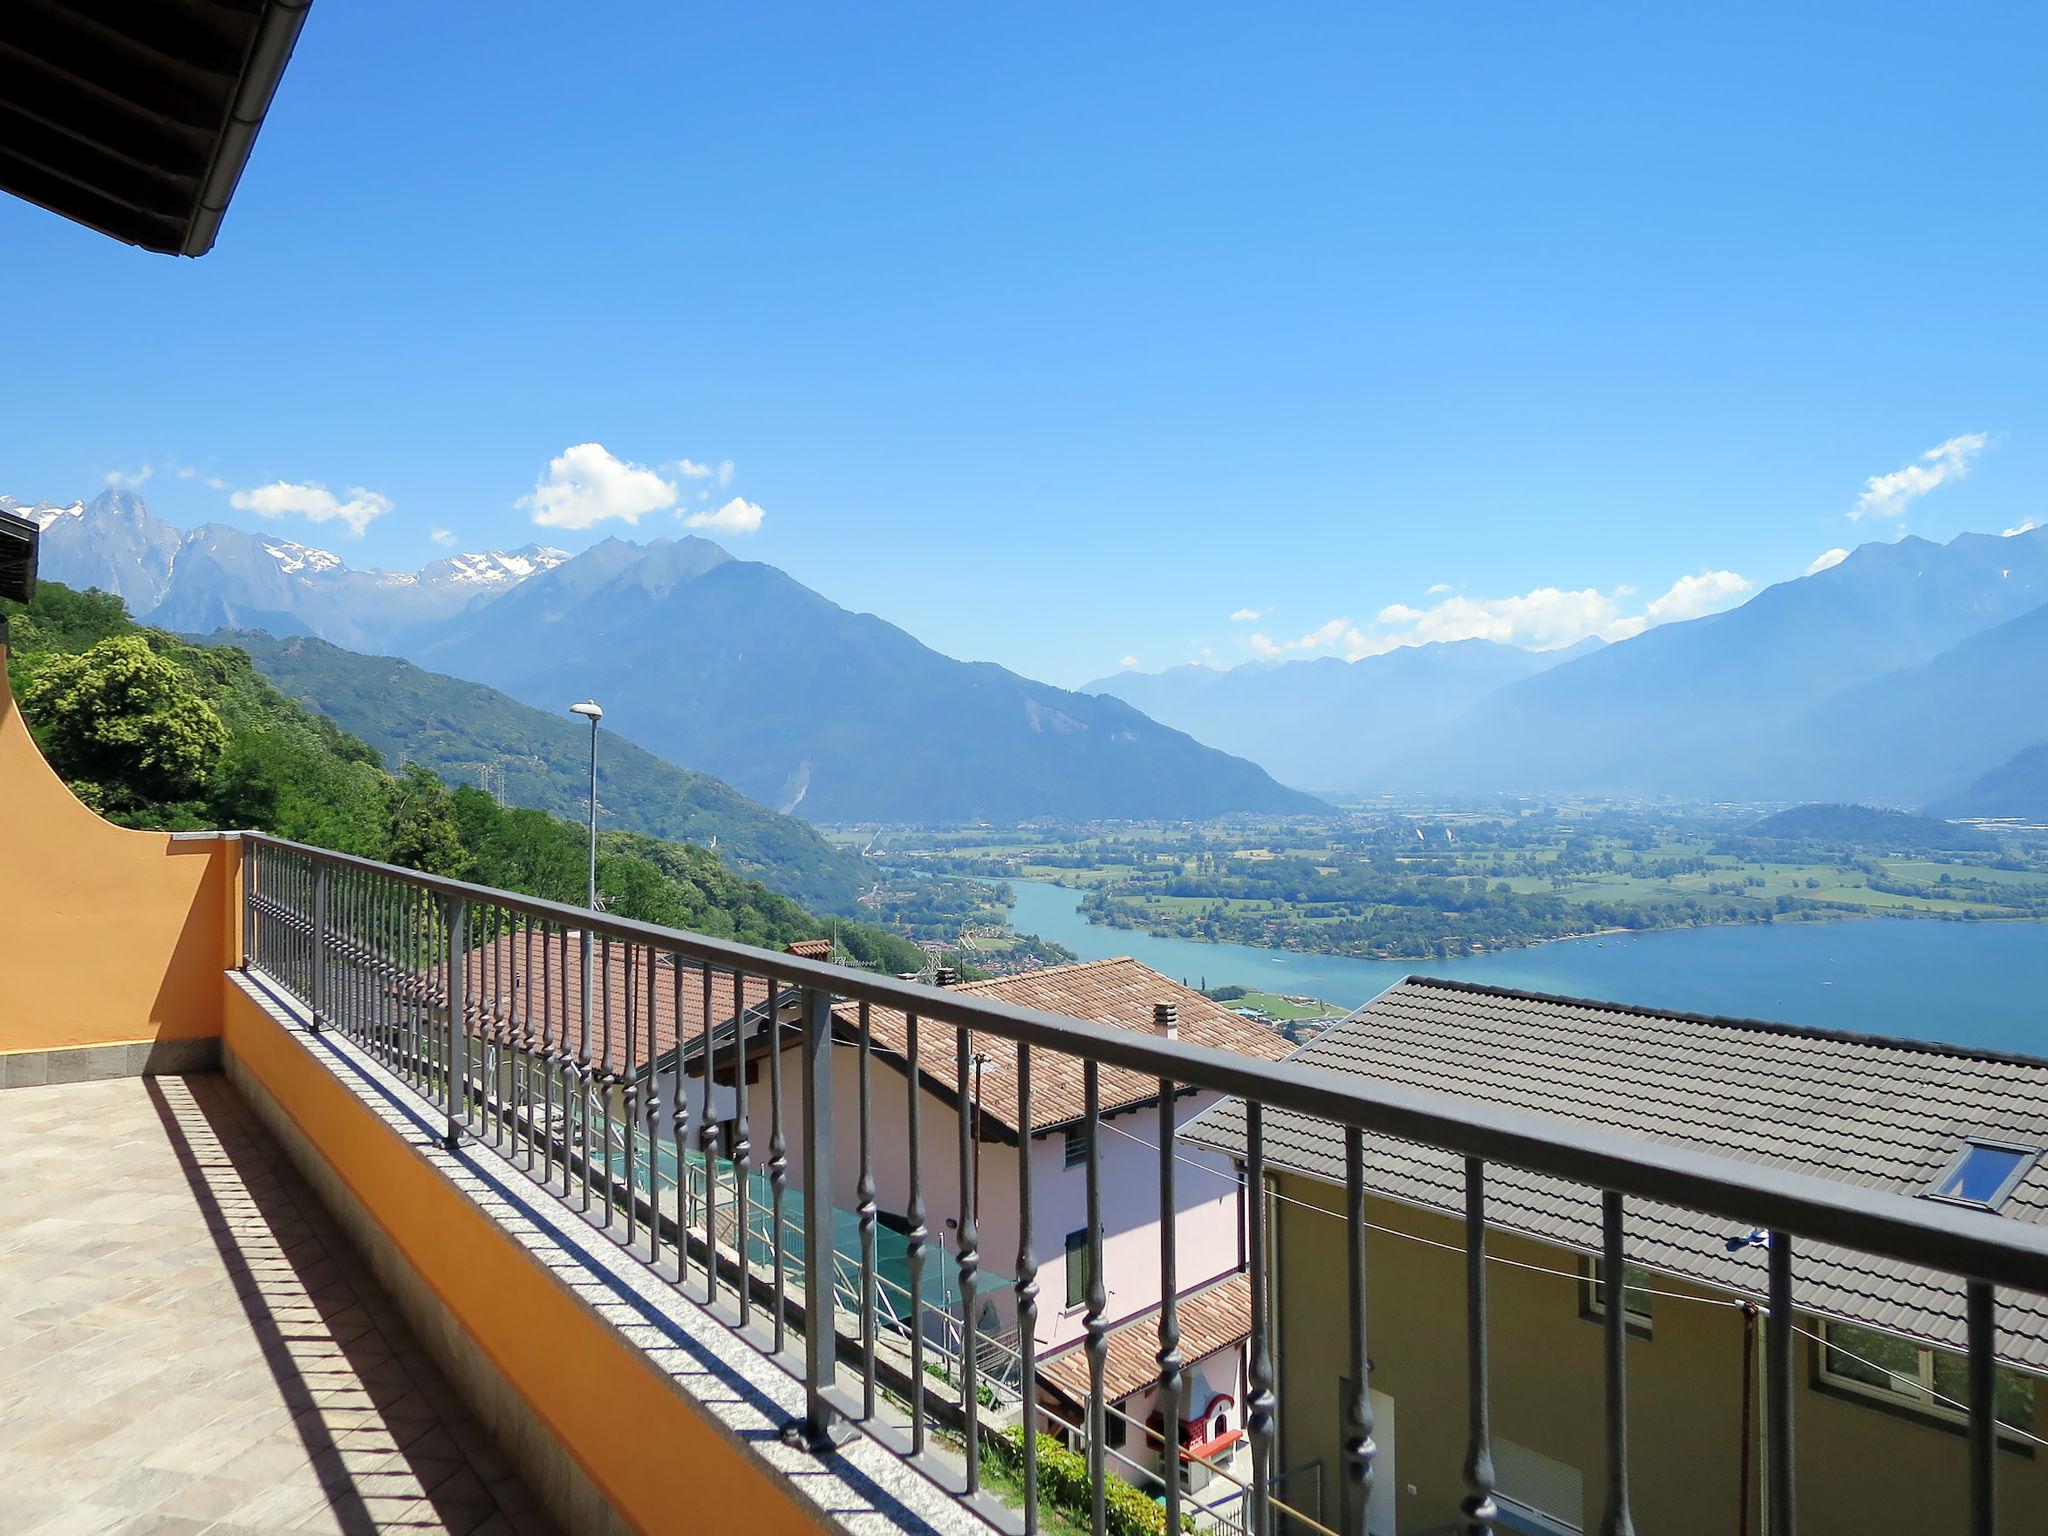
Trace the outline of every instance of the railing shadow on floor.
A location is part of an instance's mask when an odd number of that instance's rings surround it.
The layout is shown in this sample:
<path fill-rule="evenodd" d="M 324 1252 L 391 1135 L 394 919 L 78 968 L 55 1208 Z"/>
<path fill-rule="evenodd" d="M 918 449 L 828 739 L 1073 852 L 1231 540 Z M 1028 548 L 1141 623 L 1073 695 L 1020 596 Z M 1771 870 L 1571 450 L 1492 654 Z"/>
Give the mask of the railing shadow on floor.
<path fill-rule="evenodd" d="M 468 1531 L 498 1515 L 517 1532 L 553 1532 L 532 1494 L 521 1484 L 288 1159 L 220 1075 L 146 1079 L 151 1099 L 295 1428 L 336 1526 L 347 1536 L 380 1536 L 402 1530 Z"/>

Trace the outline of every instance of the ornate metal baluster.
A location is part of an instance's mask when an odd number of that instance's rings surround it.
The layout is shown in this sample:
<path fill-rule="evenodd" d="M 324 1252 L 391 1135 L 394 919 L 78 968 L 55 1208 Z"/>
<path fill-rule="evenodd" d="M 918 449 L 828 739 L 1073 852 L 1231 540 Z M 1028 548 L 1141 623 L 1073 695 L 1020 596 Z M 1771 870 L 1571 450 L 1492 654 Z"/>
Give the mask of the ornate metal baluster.
<path fill-rule="evenodd" d="M 519 1050 L 518 1113 L 524 1136 L 524 1168 L 530 1175 L 534 1168 L 535 1139 L 532 1067 L 539 1042 L 536 1031 L 536 995 L 535 990 L 537 921 L 529 917 L 524 928 L 523 1004 L 520 1017 Z"/>
<path fill-rule="evenodd" d="M 736 1284 L 739 1323 L 744 1328 L 751 1318 L 751 1279 L 748 1240 L 752 1222 L 751 1157 L 749 1099 L 746 1071 L 747 1032 L 746 976 L 734 973 L 734 1055 L 733 1078 L 735 1098 L 735 1116 L 732 1153 L 735 1196 L 734 1216 L 735 1244 L 739 1263 Z"/>
<path fill-rule="evenodd" d="M 1270 1236 L 1263 1141 L 1263 1105 L 1251 1100 L 1246 1105 L 1248 1229 L 1247 1262 L 1249 1276 L 1252 1332 L 1249 1340 L 1248 1387 L 1245 1422 L 1253 1458 L 1247 1536 L 1272 1536 L 1271 1478 L 1275 1440 L 1274 1411 L 1274 1371 L 1270 1331 Z"/>
<path fill-rule="evenodd" d="M 581 1209 L 587 1215 L 590 1204 L 589 1125 L 589 1091 L 592 1032 L 594 1024 L 596 976 L 595 935 L 587 925 L 582 932 L 580 948 L 581 995 L 582 1005 L 573 1070 L 575 1096 L 578 1104 L 576 1142 L 579 1154 L 581 1186 Z M 565 1083 L 565 1100 L 570 1086 Z"/>
<path fill-rule="evenodd" d="M 682 1287 L 687 1277 L 687 1247 L 689 1232 L 687 1151 L 689 1135 L 689 1108 L 684 1067 L 686 1037 L 684 991 L 684 970 L 681 954 L 672 956 L 673 1051 L 672 1060 L 670 1132 L 673 1144 L 677 1198 L 675 1228 L 677 1255 L 677 1286 Z"/>
<path fill-rule="evenodd" d="M 1791 1286 L 1793 1246 L 1791 1234 L 1774 1230 L 1768 1237 L 1768 1313 L 1766 1321 L 1766 1341 L 1768 1457 L 1768 1527 L 1773 1536 L 1790 1536 L 1796 1529 L 1794 1439 L 1794 1324 Z"/>
<path fill-rule="evenodd" d="M 1175 1172 L 1176 1130 L 1173 1119 L 1175 1086 L 1172 1078 L 1159 1078 L 1159 1203 L 1161 1304 L 1158 1323 L 1159 1405 L 1162 1419 L 1161 1474 L 1165 1489 L 1166 1533 L 1179 1533 L 1182 1528 L 1183 1482 L 1180 1429 L 1184 1417 L 1185 1361 L 1180 1346 L 1177 1274 L 1177 1201 Z M 1161 1034 L 1170 1039 L 1176 1024 L 1176 1005 L 1169 1003 L 1155 1004 L 1155 1023 Z"/>
<path fill-rule="evenodd" d="M 978 1085 L 970 1075 L 974 1071 L 971 1030 L 956 1027 L 956 1066 L 958 1090 L 959 1212 L 957 1263 L 962 1315 L 961 1384 L 961 1407 L 965 1420 L 964 1456 L 967 1492 L 971 1495 L 979 1490 L 979 1417 L 977 1345 L 975 1309 L 979 1262 L 974 1183 L 976 1168 L 975 1123 L 978 1113 Z"/>
<path fill-rule="evenodd" d="M 859 1157 L 856 1197 L 861 1269 L 861 1304 L 860 1317 L 863 1369 L 863 1416 L 868 1419 L 874 1418 L 876 1402 L 877 1295 L 877 1187 L 873 1169 L 871 1081 L 872 1039 L 871 1006 L 866 1000 L 859 1004 L 859 1029 L 857 1055 L 857 1077 Z"/>
<path fill-rule="evenodd" d="M 1033 1119 L 1030 1045 L 1021 1042 L 1016 1046 L 1018 1154 L 1018 1247 L 1015 1282 L 1015 1304 L 1018 1332 L 1022 1450 L 1023 1514 L 1026 1536 L 1036 1536 L 1038 1525 L 1038 1430 L 1037 1373 L 1035 1357 L 1038 1286 L 1032 1187 Z"/>
<path fill-rule="evenodd" d="M 630 1249 L 636 1245 L 638 1234 L 637 1190 L 638 1128 L 641 1115 L 640 1089 L 635 1067 L 638 1033 L 637 1027 L 639 995 L 642 990 L 637 967 L 636 946 L 629 943 L 625 946 L 624 1081 L 621 1109 L 622 1123 L 621 1137 L 625 1172 L 625 1246 Z M 608 1108 L 607 1119 L 607 1150 L 610 1146 Z"/>
<path fill-rule="evenodd" d="M 451 1153 L 460 1148 L 462 1104 L 466 1074 L 461 1060 L 464 1031 L 462 1013 L 466 1006 L 465 989 L 466 952 L 464 935 L 466 911 L 461 898 L 449 898 L 446 908 L 447 1043 L 443 1053 L 443 1073 L 446 1095 L 446 1128 L 444 1144 Z"/>
<path fill-rule="evenodd" d="M 493 1147 L 501 1146 L 502 1124 L 501 1083 L 505 1014 L 505 938 L 511 915 L 504 907 L 493 907 L 483 963 L 488 967 L 489 977 L 485 998 L 488 1010 L 484 1030 L 483 1068 L 478 1081 L 478 1111 Z"/>
<path fill-rule="evenodd" d="M 906 1118 L 909 1188 L 906 1209 L 906 1262 L 910 1301 L 911 1442 L 913 1455 L 922 1452 L 926 1440 L 926 1412 L 924 1378 L 924 1269 L 927 1234 L 920 1142 L 922 1089 L 919 1062 L 919 1019 L 915 1012 L 906 1013 L 906 1075 L 908 1084 Z"/>
<path fill-rule="evenodd" d="M 1629 1500 L 1627 1453 L 1625 1272 L 1623 1197 L 1609 1190 L 1602 1195 L 1603 1239 L 1602 1299 L 1605 1352 L 1605 1438 L 1607 1469 L 1606 1505 L 1600 1529 L 1603 1536 L 1634 1536 Z"/>
<path fill-rule="evenodd" d="M 703 1025 L 701 1058 L 704 1066 L 703 1111 L 701 1134 L 701 1149 L 705 1186 L 704 1206 L 705 1222 L 706 1305 L 716 1303 L 719 1288 L 716 1236 L 718 1180 L 716 1170 L 720 1144 L 720 1134 L 715 1114 L 715 1083 L 717 1059 L 715 1044 L 713 1005 L 714 986 L 711 968 L 707 964 L 702 970 Z M 737 978 L 733 993 L 737 997 Z"/>
<path fill-rule="evenodd" d="M 775 1303 L 772 1309 L 773 1353 L 784 1350 L 786 1326 L 786 1270 L 785 1211 L 788 1157 L 784 1115 L 780 1021 L 782 989 L 773 977 L 767 978 L 767 1049 L 771 1115 L 768 1171 L 770 1191 L 771 1262 Z M 805 1266 L 823 1263 L 829 1272 L 832 1254 L 812 1254 L 807 1248 Z"/>
<path fill-rule="evenodd" d="M 541 939 L 541 977 L 542 1007 L 540 1055 L 543 1101 L 541 1108 L 542 1135 L 540 1180 L 544 1188 L 552 1188 L 558 1124 L 556 1113 L 556 1092 L 562 1069 L 562 1044 L 565 1026 L 564 1016 L 558 1006 L 556 953 L 558 948 L 558 930 L 551 924 L 543 927 Z"/>
<path fill-rule="evenodd" d="M 1466 1158 L 1466 1273 L 1469 1441 L 1464 1469 L 1466 1495 L 1461 1504 L 1465 1536 L 1490 1536 L 1497 1511 L 1493 1495 L 1495 1477 L 1490 1441 L 1488 1334 L 1485 1257 L 1485 1164 L 1479 1157 Z"/>
<path fill-rule="evenodd" d="M 1085 1192 L 1086 1202 L 1088 1274 L 1083 1322 L 1090 1386 L 1086 1415 L 1087 1463 L 1091 1494 L 1091 1536 L 1106 1536 L 1106 1418 L 1105 1375 L 1107 1355 L 1106 1282 L 1104 1270 L 1100 1175 L 1100 1100 L 1099 1063 L 1090 1057 L 1084 1061 Z"/>
<path fill-rule="evenodd" d="M 1363 1171 L 1363 1131 L 1357 1126 L 1344 1127 L 1346 1174 L 1347 1305 L 1349 1325 L 1350 1394 L 1345 1406 L 1345 1436 L 1342 1449 L 1345 1466 L 1344 1528 L 1348 1536 L 1366 1536 L 1368 1508 L 1373 1485 L 1376 1450 L 1370 1391 L 1371 1366 L 1367 1333 L 1367 1290 L 1365 1206 Z"/>
<path fill-rule="evenodd" d="M 612 966 L 612 938 L 604 936 L 601 946 L 601 985 L 602 1057 L 597 1070 L 595 1103 L 587 1106 L 587 1111 L 595 1111 L 601 1160 L 596 1174 L 604 1201 L 602 1228 L 609 1232 L 613 1226 L 616 1202 L 613 1176 L 612 1093 L 618 1081 L 614 1052 Z"/>
<path fill-rule="evenodd" d="M 647 1027 L 644 1078 L 644 1103 L 648 1201 L 649 1263 L 658 1267 L 660 1256 L 661 1205 L 659 1183 L 660 1093 L 658 1012 L 660 1004 L 660 958 L 652 946 L 648 949 L 647 994 Z M 671 954 L 671 973 L 677 969 Z"/>
<path fill-rule="evenodd" d="M 1996 1464 L 1997 1444 L 1995 1330 L 1995 1293 L 1990 1284 L 1974 1280 L 1966 1282 L 1966 1332 L 1968 1359 L 1968 1392 L 1969 1536 L 1993 1536 L 1996 1524 Z"/>

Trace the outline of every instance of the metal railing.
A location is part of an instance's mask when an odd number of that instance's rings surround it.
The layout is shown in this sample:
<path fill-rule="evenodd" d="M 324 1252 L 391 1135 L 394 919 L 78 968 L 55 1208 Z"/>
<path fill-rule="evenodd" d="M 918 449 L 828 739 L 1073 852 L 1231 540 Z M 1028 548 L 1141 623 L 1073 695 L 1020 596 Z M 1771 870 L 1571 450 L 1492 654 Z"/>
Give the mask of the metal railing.
<path fill-rule="evenodd" d="M 1091 1389 L 1084 1419 L 1094 1536 L 1106 1531 L 1108 1315 L 1102 1177 L 1106 1114 L 1134 1101 L 1104 1099 L 1105 1074 L 1138 1075 L 1160 1106 L 1193 1089 L 1244 1100 L 1244 1187 L 1266 1190 L 1265 1112 L 1312 1116 L 1342 1131 L 1347 1288 L 1340 1536 L 1364 1536 L 1376 1455 L 1369 1388 L 1364 1139 L 1368 1129 L 1463 1158 L 1469 1439 L 1462 1503 L 1442 1515 L 1481 1535 L 1494 1529 L 1485 1236 L 1488 1167 L 1496 1163 L 1564 1179 L 1599 1192 L 1607 1480 L 1600 1531 L 1632 1533 L 1624 1298 L 1628 1201 L 1653 1200 L 1769 1232 L 1764 1499 L 1773 1536 L 1796 1532 L 1793 1269 L 1802 1244 L 1820 1242 L 1961 1277 L 1967 1302 L 1968 1504 L 1962 1531 L 1994 1532 L 1996 1306 L 2000 1289 L 2048 1295 L 2048 1231 L 2030 1224 L 1438 1094 L 1245 1057 L 440 878 L 251 834 L 244 839 L 246 961 L 308 1005 L 317 1027 L 342 1030 L 439 1107 L 449 1147 L 486 1139 L 687 1291 L 715 1304 L 726 1287 L 744 1324 L 757 1295 L 770 1300 L 771 1354 L 793 1359 L 784 1322 L 800 1319 L 806 1413 L 791 1435 L 821 1452 L 862 1421 L 880 1422 L 877 1145 L 884 1134 L 907 1151 L 907 1425 L 911 1455 L 931 1447 L 937 1400 L 923 1387 L 929 1207 L 924 1092 L 907 1093 L 904 1124 L 876 1125 L 872 1096 L 878 1010 L 901 1018 L 898 1066 L 916 1084 L 940 1061 L 966 1084 L 978 1036 L 1015 1045 L 1016 1125 L 1032 1127 L 1033 1063 L 1061 1055 L 1081 1063 L 1088 1231 L 1084 1331 Z M 1251 1316 L 1245 1424 L 1253 1465 L 1242 1509 L 1245 1536 L 1273 1536 L 1277 1511 L 1317 1531 L 1331 1528 L 1277 1495 L 1272 1237 L 1265 1198 L 1244 1201 Z M 957 1400 L 943 1405 L 959 1430 L 956 1472 L 970 1495 L 983 1486 L 975 1127 L 964 1092 L 946 1112 L 958 1123 Z M 1024 1529 L 1038 1526 L 1038 1265 L 1031 1157 L 1015 1158 L 1019 1244 L 1011 1281 Z M 1181 1406 L 1188 1376 L 1175 1289 L 1177 1140 L 1170 1115 L 1161 1114 L 1158 1153 L 1161 1294 L 1157 1319 L 1159 1400 Z M 839 1262 L 792 1266 L 785 1214 L 793 1137 L 802 1180 L 801 1254 L 834 1253 L 834 1197 L 851 1171 L 860 1253 L 849 1283 Z M 834 1033 L 853 1061 L 857 1154 L 850 1169 L 834 1166 Z M 752 1232 L 762 1152 L 769 1251 L 758 1265 L 720 1234 Z M 801 1113 L 785 1116 L 783 1045 L 801 1044 Z M 1162 1478 L 1166 1532 L 1180 1530 L 1185 1499 L 1178 1477 Z M 709 1060 L 693 1082 L 679 1068 L 687 1044 L 709 1027 Z M 765 1067 L 768 1126 L 752 1124 L 748 1073 Z M 661 1179 L 640 1140 L 705 1178 Z M 731 1116 L 717 1114 L 720 1080 L 732 1084 Z M 858 1389 L 841 1389 L 840 1357 L 850 1361 Z M 665 1092 L 661 1064 L 679 1064 Z"/>

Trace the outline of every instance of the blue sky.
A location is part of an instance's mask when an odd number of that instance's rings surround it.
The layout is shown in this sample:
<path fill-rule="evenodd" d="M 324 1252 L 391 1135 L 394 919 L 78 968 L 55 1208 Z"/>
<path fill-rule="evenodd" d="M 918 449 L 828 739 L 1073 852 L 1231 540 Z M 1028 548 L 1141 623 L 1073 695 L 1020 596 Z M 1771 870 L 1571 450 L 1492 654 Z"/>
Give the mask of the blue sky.
<path fill-rule="evenodd" d="M 2025 10 L 1757 9 L 1284 6 L 544 6 L 462 7 L 331 1 L 316 7 L 215 252 L 195 264 L 132 252 L 8 199 L 0 204 L 7 366 L 0 392 L 0 492 L 65 501 L 150 466 L 143 494 L 180 524 L 296 505 L 277 525 L 361 564 L 418 565 L 440 530 L 464 547 L 664 535 L 724 508 L 722 541 L 948 651 L 1073 685 L 1133 659 L 1149 669 L 1194 659 L 1360 652 L 1406 638 L 1481 632 L 1543 645 L 1690 612 L 1801 572 L 1821 552 L 1908 530 L 1936 538 L 2048 519 L 2048 317 L 2039 157 L 2048 110 L 2043 17 Z M 535 528 L 633 508 L 639 520 Z"/>

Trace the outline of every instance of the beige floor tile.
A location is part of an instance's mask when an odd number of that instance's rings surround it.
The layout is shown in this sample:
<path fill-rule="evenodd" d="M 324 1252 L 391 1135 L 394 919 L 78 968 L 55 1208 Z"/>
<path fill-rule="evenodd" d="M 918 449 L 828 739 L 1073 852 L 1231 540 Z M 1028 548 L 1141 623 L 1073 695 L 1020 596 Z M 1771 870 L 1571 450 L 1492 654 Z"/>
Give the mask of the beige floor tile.
<path fill-rule="evenodd" d="M 0 1164 L 9 1168 L 10 1198 L 0 1216 L 0 1516 L 8 1536 L 271 1536 L 282 1530 L 416 1536 L 533 1527 L 529 1491 L 502 1478 L 503 1464 L 311 1193 L 220 1076 L 122 1079 L 0 1093 Z"/>

